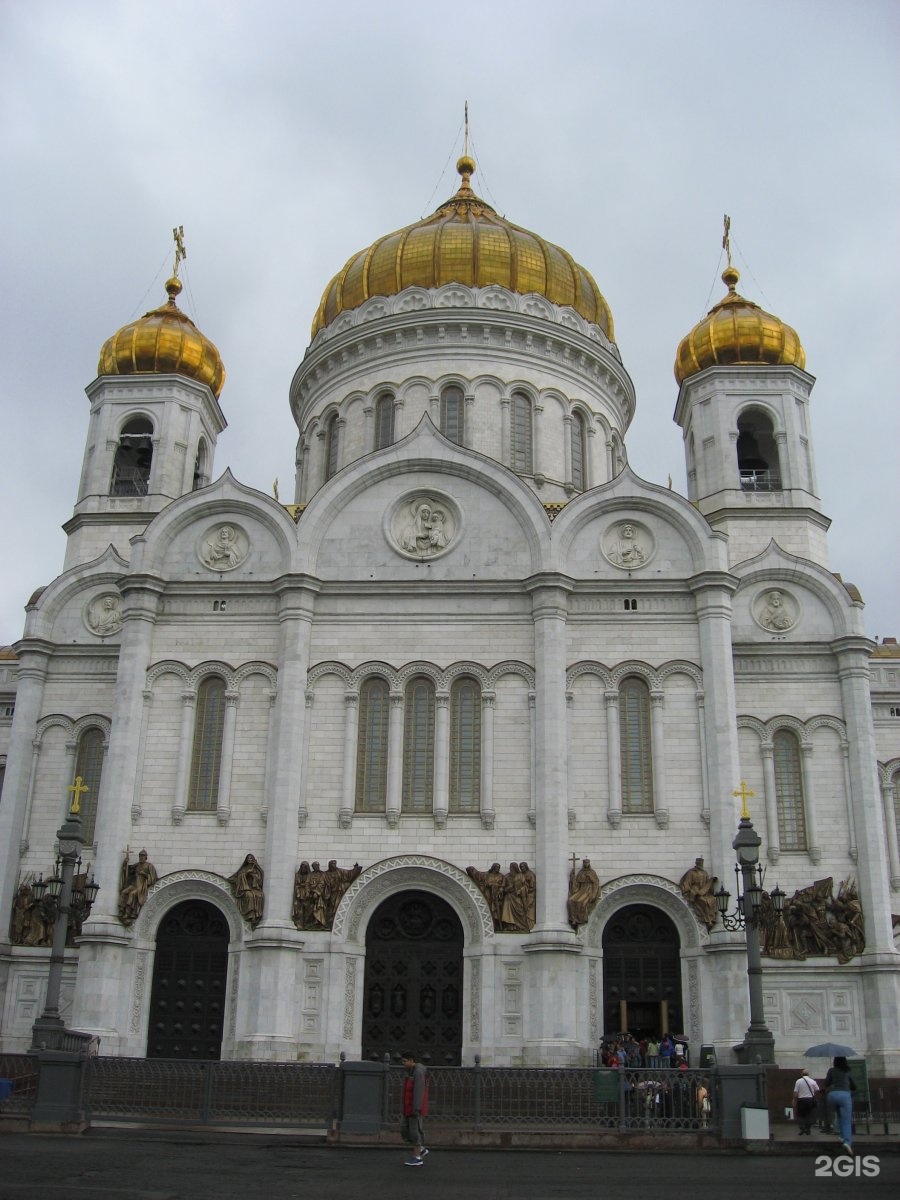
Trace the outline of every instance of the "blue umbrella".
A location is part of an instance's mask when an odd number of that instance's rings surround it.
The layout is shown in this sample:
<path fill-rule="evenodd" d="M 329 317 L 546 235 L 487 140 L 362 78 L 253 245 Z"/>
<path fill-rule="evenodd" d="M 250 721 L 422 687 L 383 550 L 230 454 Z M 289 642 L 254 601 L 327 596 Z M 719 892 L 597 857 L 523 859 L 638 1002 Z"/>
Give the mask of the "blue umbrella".
<path fill-rule="evenodd" d="M 848 1046 L 835 1043 L 828 1042 L 812 1046 L 804 1052 L 804 1056 L 809 1057 L 831 1058 L 838 1057 L 859 1057 L 858 1052 Z"/>

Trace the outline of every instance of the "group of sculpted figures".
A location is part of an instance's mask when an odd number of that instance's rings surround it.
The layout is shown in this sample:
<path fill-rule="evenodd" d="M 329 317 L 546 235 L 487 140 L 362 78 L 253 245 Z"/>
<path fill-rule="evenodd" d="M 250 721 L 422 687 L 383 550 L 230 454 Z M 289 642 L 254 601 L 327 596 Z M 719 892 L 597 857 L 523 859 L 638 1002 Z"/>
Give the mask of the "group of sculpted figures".
<path fill-rule="evenodd" d="M 13 900 L 10 934 L 12 945 L 39 947 L 47 947 L 52 945 L 58 910 L 57 902 L 47 894 L 40 898 L 35 896 L 32 886 L 35 878 L 31 875 L 20 883 Z M 81 935 L 83 922 L 87 914 L 86 908 L 73 903 L 68 914 L 66 945 L 75 945 L 75 939 Z M 87 872 L 76 874 L 73 878 L 73 890 L 82 892 L 88 880 L 90 867 Z"/>
<path fill-rule="evenodd" d="M 508 872 L 502 872 L 498 862 L 493 863 L 486 872 L 471 866 L 466 867 L 466 872 L 486 898 L 496 932 L 530 932 L 536 921 L 536 877 L 534 871 L 524 862 L 510 862 Z"/>
<path fill-rule="evenodd" d="M 837 897 L 833 893 L 833 879 L 828 877 L 796 891 L 792 897 L 786 898 L 782 913 L 777 914 L 768 891 L 762 891 L 760 925 L 763 954 L 771 958 L 802 960 L 810 956 L 836 957 L 841 964 L 848 962 L 865 949 L 865 934 L 862 908 L 855 882 L 849 880 L 840 882 Z M 715 926 L 717 919 L 715 892 L 716 878 L 705 872 L 703 859 L 699 857 L 679 882 L 685 899 L 708 930 Z"/>
<path fill-rule="evenodd" d="M 362 870 L 358 863 L 349 869 L 339 868 L 336 861 L 331 859 L 326 870 L 322 871 L 318 861 L 301 863 L 295 877 L 292 910 L 292 920 L 297 928 L 303 930 L 330 930 L 339 904 L 349 886 Z"/>

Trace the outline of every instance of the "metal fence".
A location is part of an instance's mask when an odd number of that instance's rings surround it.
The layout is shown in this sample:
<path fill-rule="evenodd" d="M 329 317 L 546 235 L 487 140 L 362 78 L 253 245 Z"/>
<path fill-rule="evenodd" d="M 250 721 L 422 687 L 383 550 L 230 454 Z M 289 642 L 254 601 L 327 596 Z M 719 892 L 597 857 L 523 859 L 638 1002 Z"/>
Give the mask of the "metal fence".
<path fill-rule="evenodd" d="M 228 1061 L 194 1061 L 96 1057 L 87 1064 L 85 1099 L 87 1111 L 91 1119 L 171 1123 L 328 1128 L 337 1112 L 339 1069 L 329 1064 Z"/>
<path fill-rule="evenodd" d="M 692 1132 L 718 1128 L 718 1102 L 714 1076 L 707 1070 L 613 1070 L 601 1068 L 496 1068 L 476 1066 L 472 1068 L 429 1067 L 429 1124 L 431 1128 L 588 1131 L 605 1129 L 677 1132 Z M 404 1069 L 391 1067 L 387 1073 L 384 1121 L 389 1126 L 400 1122 Z"/>
<path fill-rule="evenodd" d="M 10 1081 L 11 1088 L 3 1088 L 10 1093 L 0 1101 L 0 1116 L 5 1114 L 19 1116 L 30 1114 L 37 1094 L 38 1064 L 34 1058 L 25 1054 L 0 1054 L 0 1080 Z"/>

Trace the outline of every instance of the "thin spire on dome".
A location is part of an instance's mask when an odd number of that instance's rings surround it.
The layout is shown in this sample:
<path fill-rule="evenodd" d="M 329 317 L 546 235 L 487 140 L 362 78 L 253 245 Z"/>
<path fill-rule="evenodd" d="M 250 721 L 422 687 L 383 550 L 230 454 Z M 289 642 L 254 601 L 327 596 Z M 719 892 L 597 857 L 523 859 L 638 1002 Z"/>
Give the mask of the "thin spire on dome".
<path fill-rule="evenodd" d="M 731 217 L 726 213 L 723 218 L 723 222 L 724 228 L 722 244 L 723 248 L 726 252 L 727 258 L 727 264 L 730 269 L 732 264 L 730 237 Z"/>
<path fill-rule="evenodd" d="M 469 137 L 468 102 L 465 100 L 464 111 L 464 145 L 463 154 L 457 161 L 456 168 L 462 179 L 462 181 L 455 198 L 469 199 L 475 195 L 470 183 L 471 177 L 476 172 L 476 162 L 469 152 Z"/>

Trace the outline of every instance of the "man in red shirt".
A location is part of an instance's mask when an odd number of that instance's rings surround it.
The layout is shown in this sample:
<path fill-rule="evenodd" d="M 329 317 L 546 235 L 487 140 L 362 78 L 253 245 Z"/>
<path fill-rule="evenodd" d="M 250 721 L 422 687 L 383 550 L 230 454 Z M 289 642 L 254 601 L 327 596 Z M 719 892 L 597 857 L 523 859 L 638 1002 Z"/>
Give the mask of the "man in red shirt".
<path fill-rule="evenodd" d="M 411 1157 L 405 1161 L 406 1166 L 421 1167 L 425 1156 L 430 1152 L 424 1145 L 424 1120 L 428 1107 L 428 1074 L 424 1065 L 417 1062 L 414 1054 L 410 1051 L 403 1051 L 401 1059 L 407 1073 L 403 1081 L 401 1135 L 412 1147 Z"/>

